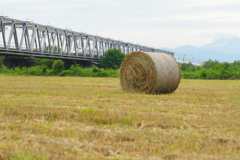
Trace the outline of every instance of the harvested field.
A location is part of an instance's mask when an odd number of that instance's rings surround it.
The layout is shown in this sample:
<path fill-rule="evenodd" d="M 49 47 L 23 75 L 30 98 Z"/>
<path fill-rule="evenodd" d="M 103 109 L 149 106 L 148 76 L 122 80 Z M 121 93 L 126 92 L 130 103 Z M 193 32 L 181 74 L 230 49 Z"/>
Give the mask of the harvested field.
<path fill-rule="evenodd" d="M 123 159 L 215 159 L 240 159 L 240 80 L 182 80 L 177 90 L 173 94 L 159 95 L 133 94 L 122 91 L 118 78 L 91 78 L 69 77 L 46 77 L 24 76 L 10 76 L 0 75 L 0 159 L 35 159 L 43 160 L 54 159 Z"/>

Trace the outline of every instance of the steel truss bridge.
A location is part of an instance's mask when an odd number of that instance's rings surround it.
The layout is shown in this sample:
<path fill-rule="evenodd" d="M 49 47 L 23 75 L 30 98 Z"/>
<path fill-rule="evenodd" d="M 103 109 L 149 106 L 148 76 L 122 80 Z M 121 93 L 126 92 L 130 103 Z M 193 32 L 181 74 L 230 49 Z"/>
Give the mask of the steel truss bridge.
<path fill-rule="evenodd" d="M 66 29 L 57 28 L 53 26 L 37 24 L 30 21 L 25 21 L 9 18 L 6 16 L 0 16 L 0 55 L 38 57 L 46 58 L 69 59 L 95 61 L 99 61 L 103 55 L 105 51 L 109 49 L 116 48 L 120 49 L 124 53 L 129 53 L 134 51 L 153 52 L 164 52 L 173 55 L 175 53 L 162 50 L 121 41 L 88 34 L 87 33 L 77 32 Z"/>

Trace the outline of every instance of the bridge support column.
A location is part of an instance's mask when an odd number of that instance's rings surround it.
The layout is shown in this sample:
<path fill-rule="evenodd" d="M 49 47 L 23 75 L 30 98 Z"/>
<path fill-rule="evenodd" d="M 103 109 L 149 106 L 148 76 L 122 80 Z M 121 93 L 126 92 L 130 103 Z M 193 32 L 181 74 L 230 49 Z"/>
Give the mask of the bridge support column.
<path fill-rule="evenodd" d="M 91 61 L 77 61 L 78 65 L 79 63 L 81 67 L 82 65 L 83 68 L 87 68 L 92 66 L 93 65 L 95 64 Z"/>
<path fill-rule="evenodd" d="M 35 59 L 33 58 L 23 59 L 11 58 L 6 56 L 5 58 L 4 56 L 3 63 L 6 67 L 10 69 L 16 67 L 30 67 L 35 63 Z"/>

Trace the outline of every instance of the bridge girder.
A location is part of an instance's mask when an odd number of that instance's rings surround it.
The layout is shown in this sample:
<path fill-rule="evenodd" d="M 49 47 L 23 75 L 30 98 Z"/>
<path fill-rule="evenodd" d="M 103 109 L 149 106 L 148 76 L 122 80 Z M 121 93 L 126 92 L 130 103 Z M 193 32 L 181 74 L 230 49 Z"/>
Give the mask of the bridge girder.
<path fill-rule="evenodd" d="M 129 53 L 134 51 L 155 52 L 162 52 L 167 53 L 172 55 L 175 53 L 167 51 L 154 48 L 131 43 L 112 39 L 99 36 L 92 35 L 85 33 L 72 31 L 70 30 L 58 28 L 52 26 L 44 25 L 39 24 L 28 21 L 23 21 L 6 17 L 4 16 L 0 16 L 0 54 L 4 54 L 25 55 L 43 57 L 46 55 L 46 57 L 63 57 L 71 59 L 75 59 L 100 60 L 106 50 L 114 48 L 119 48 L 124 54 Z"/>

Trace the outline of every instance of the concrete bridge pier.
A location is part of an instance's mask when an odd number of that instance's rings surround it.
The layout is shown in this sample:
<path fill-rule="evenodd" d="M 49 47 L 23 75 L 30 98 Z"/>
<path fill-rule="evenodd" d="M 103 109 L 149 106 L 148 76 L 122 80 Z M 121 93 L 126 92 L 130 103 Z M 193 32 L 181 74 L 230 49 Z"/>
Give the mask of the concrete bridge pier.
<path fill-rule="evenodd" d="M 82 67 L 87 68 L 93 66 L 91 65 L 95 65 L 91 62 L 93 61 L 79 61 L 79 63 Z"/>
<path fill-rule="evenodd" d="M 30 57 L 31 58 L 26 59 L 10 58 L 7 56 L 6 55 L 3 59 L 3 63 L 6 67 L 10 69 L 16 67 L 30 67 L 34 65 L 35 61 L 35 59 Z"/>
<path fill-rule="evenodd" d="M 93 65 L 95 65 L 96 67 L 97 63 L 93 61 L 77 60 L 79 61 L 73 61 L 72 64 L 76 63 L 80 65 L 81 67 L 85 68 L 89 68 Z"/>

